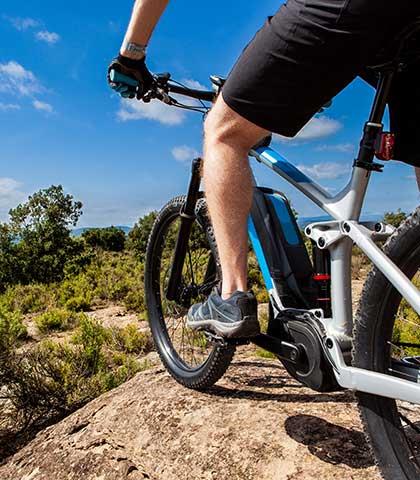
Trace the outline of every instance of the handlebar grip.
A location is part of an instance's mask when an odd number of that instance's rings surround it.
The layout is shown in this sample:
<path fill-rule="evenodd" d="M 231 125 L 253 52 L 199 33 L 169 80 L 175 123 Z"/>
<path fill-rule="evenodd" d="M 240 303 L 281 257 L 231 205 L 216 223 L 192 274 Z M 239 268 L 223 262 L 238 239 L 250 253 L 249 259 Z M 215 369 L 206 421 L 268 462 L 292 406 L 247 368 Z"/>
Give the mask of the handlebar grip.
<path fill-rule="evenodd" d="M 130 77 L 121 73 L 114 69 L 112 69 L 109 74 L 109 77 L 112 83 L 122 83 L 128 85 L 132 87 L 138 87 L 139 83 L 137 80 Z"/>

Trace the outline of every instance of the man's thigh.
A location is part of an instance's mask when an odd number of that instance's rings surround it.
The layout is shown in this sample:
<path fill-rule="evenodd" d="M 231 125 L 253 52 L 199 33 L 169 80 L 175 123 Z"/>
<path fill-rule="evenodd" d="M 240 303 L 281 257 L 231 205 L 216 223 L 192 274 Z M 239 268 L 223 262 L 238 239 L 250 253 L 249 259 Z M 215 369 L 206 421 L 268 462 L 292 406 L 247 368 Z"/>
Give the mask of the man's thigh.
<path fill-rule="evenodd" d="M 294 136 L 321 107 L 348 85 L 379 51 L 409 20 L 413 13 L 412 0 L 403 0 L 396 9 L 395 2 L 390 0 L 288 0 L 273 17 L 269 17 L 265 24 L 246 48 L 230 74 L 222 92 L 226 104 L 241 116 L 264 129 L 287 136 Z"/>

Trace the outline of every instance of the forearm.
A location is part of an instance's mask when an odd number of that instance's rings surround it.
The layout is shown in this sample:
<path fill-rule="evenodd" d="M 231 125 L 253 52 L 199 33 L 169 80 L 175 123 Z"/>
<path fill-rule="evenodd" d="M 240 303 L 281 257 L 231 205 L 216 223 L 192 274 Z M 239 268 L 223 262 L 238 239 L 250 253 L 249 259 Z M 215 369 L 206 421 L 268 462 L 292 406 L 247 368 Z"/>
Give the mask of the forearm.
<path fill-rule="evenodd" d="M 121 54 L 127 56 L 131 56 L 129 51 L 127 51 L 127 45 L 131 43 L 143 46 L 147 45 L 153 32 L 169 1 L 170 0 L 137 0 L 134 7 L 132 15 L 123 44 L 121 48 Z"/>

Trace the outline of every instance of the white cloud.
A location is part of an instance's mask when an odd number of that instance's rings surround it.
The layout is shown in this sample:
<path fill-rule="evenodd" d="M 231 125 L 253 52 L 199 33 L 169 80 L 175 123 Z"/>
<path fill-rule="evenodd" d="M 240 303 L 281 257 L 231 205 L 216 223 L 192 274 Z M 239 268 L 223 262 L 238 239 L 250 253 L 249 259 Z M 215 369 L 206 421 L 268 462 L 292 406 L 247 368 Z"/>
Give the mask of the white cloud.
<path fill-rule="evenodd" d="M 10 22 L 13 26 L 15 28 L 20 31 L 24 31 L 30 28 L 35 28 L 39 26 L 40 22 L 32 18 L 26 17 L 10 17 L 4 16 L 4 18 Z"/>
<path fill-rule="evenodd" d="M 313 117 L 301 130 L 294 138 L 290 138 L 279 135 L 274 135 L 274 139 L 285 143 L 292 142 L 290 143 L 299 142 L 310 141 L 329 136 L 334 134 L 342 128 L 342 124 L 338 120 L 325 116 L 319 116 L 317 117 Z"/>
<path fill-rule="evenodd" d="M 165 125 L 173 126 L 182 124 L 186 117 L 186 111 L 173 106 L 168 105 L 156 99 L 148 103 L 126 99 L 121 99 L 121 107 L 116 116 L 122 121 L 141 120 L 152 120 L 157 121 Z M 202 107 L 202 105 L 198 100 L 189 98 L 190 97 L 174 94 L 170 95 L 180 103 L 184 105 L 196 107 Z M 207 88 L 196 81 L 192 79 L 185 79 L 181 82 L 190 88 L 207 90 Z"/>
<path fill-rule="evenodd" d="M 339 163 L 329 162 L 325 162 L 323 163 L 315 164 L 311 166 L 302 165 L 298 165 L 298 167 L 302 172 L 315 179 L 321 180 L 322 179 L 336 179 L 346 174 L 350 171 L 350 167 Z"/>
<path fill-rule="evenodd" d="M 16 95 L 29 96 L 42 90 L 40 83 L 32 72 L 24 68 L 22 65 L 15 61 L 11 61 L 5 64 L 0 63 L 0 92 L 4 92 Z"/>
<path fill-rule="evenodd" d="M 122 99 L 121 102 L 121 107 L 117 114 L 118 118 L 122 121 L 141 120 L 145 119 L 148 120 L 153 120 L 169 126 L 179 125 L 185 120 L 185 113 L 177 108 L 169 106 L 158 100 L 153 100 L 149 103 L 134 100 Z"/>
<path fill-rule="evenodd" d="M 13 208 L 24 200 L 26 196 L 19 188 L 23 185 L 14 179 L 6 177 L 0 177 L 0 219 L 6 220 L 9 209 Z"/>
<path fill-rule="evenodd" d="M 316 151 L 325 151 L 332 152 L 349 153 L 354 152 L 355 148 L 355 145 L 351 143 L 344 143 L 340 144 L 333 144 L 329 145 L 329 144 L 320 145 L 315 148 Z"/>
<path fill-rule="evenodd" d="M 50 32 L 46 30 L 43 30 L 36 33 L 35 36 L 37 40 L 42 41 L 50 45 L 52 45 L 56 43 L 61 39 L 60 35 L 54 32 Z"/>
<path fill-rule="evenodd" d="M 186 145 L 181 145 L 183 146 L 178 146 L 173 148 L 172 150 L 172 154 L 173 156 L 178 162 L 185 163 L 189 162 L 200 155 L 198 151 L 195 149 Z"/>
<path fill-rule="evenodd" d="M 14 104 L 8 104 L 0 102 L 0 111 L 7 111 L 16 110 L 20 110 L 20 105 Z"/>
<path fill-rule="evenodd" d="M 192 89 L 203 90 L 210 90 L 208 89 L 210 88 L 206 87 L 199 82 L 193 79 L 183 79 L 180 83 Z"/>
<path fill-rule="evenodd" d="M 54 111 L 53 106 L 48 103 L 37 100 L 34 100 L 33 103 L 34 108 L 37 110 L 42 111 L 48 113 L 53 113 Z"/>

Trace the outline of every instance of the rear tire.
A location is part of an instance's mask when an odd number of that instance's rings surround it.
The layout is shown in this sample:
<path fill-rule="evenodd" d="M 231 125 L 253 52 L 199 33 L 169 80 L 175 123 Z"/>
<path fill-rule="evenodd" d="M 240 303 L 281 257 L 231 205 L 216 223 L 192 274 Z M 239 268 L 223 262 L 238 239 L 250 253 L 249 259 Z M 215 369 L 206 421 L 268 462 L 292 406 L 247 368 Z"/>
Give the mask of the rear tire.
<path fill-rule="evenodd" d="M 362 419 L 371 446 L 381 473 L 386 480 L 420 480 L 420 434 L 415 432 L 420 426 L 420 407 L 408 403 L 412 426 L 402 419 L 402 414 L 408 416 L 406 403 L 369 394 L 357 392 L 357 396 Z M 402 303 L 402 297 L 376 267 L 370 272 L 364 288 L 355 325 L 354 338 L 353 363 L 357 367 L 384 373 L 389 373 L 391 358 L 404 358 L 395 336 L 400 323 L 406 321 L 407 304 Z M 413 278 L 420 269 L 420 207 L 408 218 L 388 241 L 384 248 L 385 252 L 392 260 L 409 278 Z M 410 324 L 416 317 L 420 332 L 420 323 L 415 312 L 410 310 L 415 316 L 410 318 Z M 418 276 L 415 282 L 418 286 Z"/>
<path fill-rule="evenodd" d="M 167 301 L 165 294 L 165 261 L 170 264 L 170 255 L 175 247 L 174 237 L 180 217 L 181 210 L 186 200 L 185 195 L 173 199 L 164 206 L 155 221 L 148 243 L 146 257 L 145 286 L 147 308 L 152 335 L 159 355 L 166 369 L 174 379 L 185 387 L 200 390 L 210 387 L 221 378 L 229 366 L 235 353 L 235 347 L 209 343 L 204 334 L 191 331 L 185 324 L 189 304 L 197 303 L 204 300 L 211 290 L 211 286 L 206 290 L 206 283 L 198 286 L 203 290 L 200 295 L 189 299 L 188 292 L 197 290 L 198 278 L 202 278 L 204 270 L 208 269 L 208 262 L 213 262 L 215 272 L 212 280 L 215 285 L 221 278 L 220 267 L 213 231 L 207 212 L 205 199 L 199 198 L 196 207 L 196 217 L 189 245 L 189 251 L 193 258 L 186 259 L 183 272 L 182 281 L 188 300 L 182 304 Z M 185 358 L 187 354 L 183 342 L 179 348 L 179 335 L 189 341 L 188 349 L 194 358 L 196 350 L 203 350 L 202 360 L 197 365 Z M 200 272 L 194 273 L 193 266 L 202 267 Z M 171 320 L 173 325 L 180 321 L 177 327 L 170 328 Z M 197 256 L 197 252 L 201 255 L 202 250 L 204 258 Z M 201 248 L 196 249 L 197 241 Z M 175 332 L 181 325 L 181 331 Z M 167 246 L 168 252 L 164 251 Z"/>

